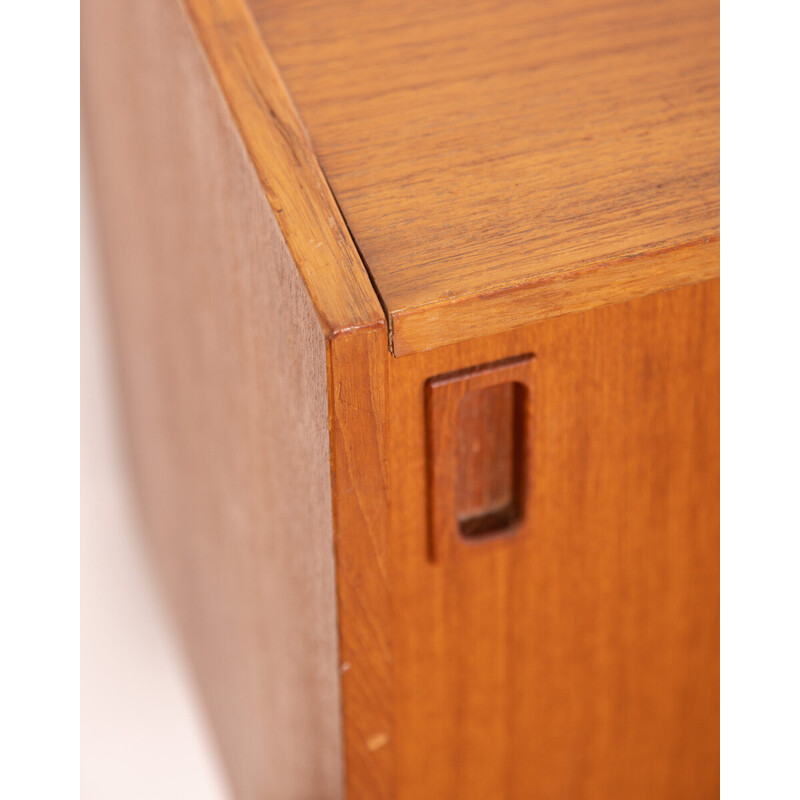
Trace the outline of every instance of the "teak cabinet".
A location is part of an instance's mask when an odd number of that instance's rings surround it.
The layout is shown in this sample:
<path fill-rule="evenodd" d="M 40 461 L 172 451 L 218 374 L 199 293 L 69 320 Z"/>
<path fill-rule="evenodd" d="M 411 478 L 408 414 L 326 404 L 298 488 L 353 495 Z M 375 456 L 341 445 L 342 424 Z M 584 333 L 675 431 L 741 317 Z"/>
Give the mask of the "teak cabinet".
<path fill-rule="evenodd" d="M 419 2 L 320 0 L 84 0 L 82 41 L 84 114 L 100 208 L 123 399 L 141 503 L 153 553 L 177 616 L 237 798 L 666 800 L 715 797 L 718 785 L 719 245 L 718 7 L 711 2 Z"/>

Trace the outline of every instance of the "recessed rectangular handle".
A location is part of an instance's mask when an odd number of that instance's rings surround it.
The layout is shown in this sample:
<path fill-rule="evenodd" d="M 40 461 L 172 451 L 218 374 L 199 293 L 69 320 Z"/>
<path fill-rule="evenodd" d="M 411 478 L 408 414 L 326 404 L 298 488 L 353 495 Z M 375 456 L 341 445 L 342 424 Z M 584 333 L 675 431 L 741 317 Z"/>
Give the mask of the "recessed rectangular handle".
<path fill-rule="evenodd" d="M 532 444 L 533 355 L 526 355 L 431 378 L 426 385 L 430 555 L 436 561 L 448 560 L 471 550 L 480 550 L 519 533 L 524 524 L 530 484 L 530 456 Z"/>

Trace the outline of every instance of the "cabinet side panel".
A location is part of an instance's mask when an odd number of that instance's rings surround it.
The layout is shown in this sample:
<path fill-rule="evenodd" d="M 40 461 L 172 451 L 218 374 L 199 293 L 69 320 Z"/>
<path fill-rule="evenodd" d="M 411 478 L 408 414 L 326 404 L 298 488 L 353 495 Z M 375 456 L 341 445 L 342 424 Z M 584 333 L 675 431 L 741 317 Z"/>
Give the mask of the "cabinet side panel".
<path fill-rule="evenodd" d="M 86 0 L 81 11 L 84 109 L 103 230 L 108 292 L 113 315 L 121 383 L 137 482 L 150 543 L 182 632 L 238 798 L 339 798 L 342 794 L 342 739 L 332 527 L 325 339 L 308 296 L 190 26 L 177 0 Z"/>

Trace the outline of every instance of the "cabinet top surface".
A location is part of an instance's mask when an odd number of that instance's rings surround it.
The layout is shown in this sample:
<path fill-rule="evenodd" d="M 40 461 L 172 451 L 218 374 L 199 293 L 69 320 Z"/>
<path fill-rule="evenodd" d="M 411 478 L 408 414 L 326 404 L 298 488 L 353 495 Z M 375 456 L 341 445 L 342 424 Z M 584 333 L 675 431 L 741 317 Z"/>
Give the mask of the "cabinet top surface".
<path fill-rule="evenodd" d="M 664 289 L 669 271 L 682 272 L 680 282 L 692 282 L 693 252 L 711 247 L 719 236 L 719 5 L 707 0 L 640 0 L 619 3 L 579 0 L 496 2 L 489 0 L 371 0 L 250 0 L 251 12 L 308 129 L 318 158 L 391 320 L 420 315 L 426 320 L 406 349 L 419 349 L 474 335 L 475 317 L 489 319 L 497 309 L 490 300 L 521 288 L 554 287 L 569 276 L 592 274 L 592 291 L 605 298 L 598 283 L 635 284 L 642 269 L 659 272 Z M 447 309 L 464 303 L 473 329 L 467 331 Z M 586 290 L 580 281 L 568 285 L 566 305 Z M 530 316 L 546 316 L 539 297 Z M 529 321 L 518 307 L 511 324 Z M 667 254 L 682 253 L 675 268 Z"/>

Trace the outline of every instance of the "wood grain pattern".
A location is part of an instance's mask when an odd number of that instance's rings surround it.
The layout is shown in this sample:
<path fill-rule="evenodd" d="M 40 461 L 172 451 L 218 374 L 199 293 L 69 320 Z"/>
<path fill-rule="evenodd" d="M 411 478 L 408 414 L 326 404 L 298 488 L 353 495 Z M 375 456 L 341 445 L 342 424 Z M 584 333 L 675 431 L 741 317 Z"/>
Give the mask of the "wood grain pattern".
<path fill-rule="evenodd" d="M 397 357 L 456 342 L 511 330 L 532 320 L 543 320 L 570 313 L 579 313 L 604 305 L 623 302 L 659 291 L 665 291 L 715 278 L 720 274 L 720 239 L 716 237 L 670 249 L 607 263 L 587 265 L 570 273 L 550 276 L 523 286 L 505 287 L 472 298 L 467 302 L 456 300 L 439 302 L 413 313 L 399 312 L 392 317 L 393 352 Z"/>
<path fill-rule="evenodd" d="M 709 0 L 638 0 L 621 4 L 600 0 L 545 2 L 482 0 L 335 2 L 316 0 L 249 0 L 260 28 L 310 132 L 318 157 L 389 313 L 395 354 L 402 355 L 504 330 L 537 320 L 709 279 L 718 275 L 719 195 L 718 4 Z"/>
<path fill-rule="evenodd" d="M 385 329 L 377 327 L 336 337 L 329 346 L 329 375 L 332 476 L 337 572 L 338 621 L 344 726 L 346 797 L 391 800 L 395 797 L 394 770 L 394 706 L 391 645 L 392 636 L 391 597 L 387 556 L 389 530 L 387 380 L 388 360 Z"/>
<path fill-rule="evenodd" d="M 186 642 L 236 798 L 340 798 L 344 783 L 328 421 L 326 333 L 252 165 L 183 9 L 173 0 L 87 0 L 82 5 L 83 101 L 104 231 L 108 286 L 117 337 L 121 382 L 146 530 Z"/>
<path fill-rule="evenodd" d="M 325 333 L 329 336 L 351 328 L 385 324 L 384 314 L 349 232 L 316 158 L 307 134 L 273 62 L 261 39 L 243 0 L 185 0 L 185 4 L 229 108 L 277 220 L 284 239 L 309 293 Z"/>
<path fill-rule="evenodd" d="M 513 332 L 389 361 L 389 466 L 391 523 L 386 556 L 392 599 L 392 644 L 396 797 L 417 800 L 447 798 L 568 799 L 709 798 L 718 796 L 718 747 L 719 283 L 710 282 L 536 324 Z M 424 390 L 430 376 L 528 352 L 536 354 L 536 395 L 534 405 L 533 491 L 529 501 L 530 535 L 508 540 L 506 547 L 487 547 L 480 557 L 431 563 L 426 550 L 427 501 Z"/>

